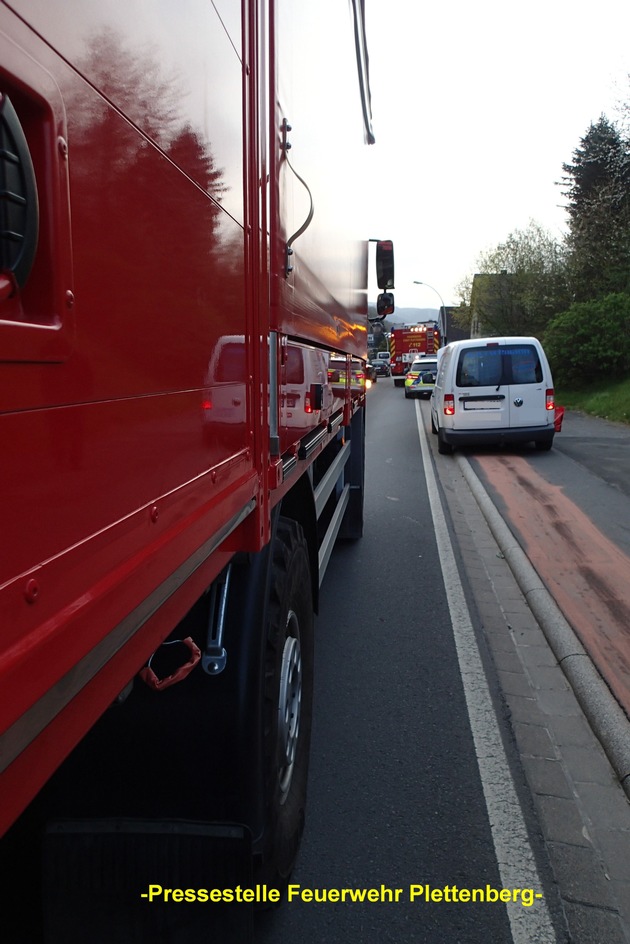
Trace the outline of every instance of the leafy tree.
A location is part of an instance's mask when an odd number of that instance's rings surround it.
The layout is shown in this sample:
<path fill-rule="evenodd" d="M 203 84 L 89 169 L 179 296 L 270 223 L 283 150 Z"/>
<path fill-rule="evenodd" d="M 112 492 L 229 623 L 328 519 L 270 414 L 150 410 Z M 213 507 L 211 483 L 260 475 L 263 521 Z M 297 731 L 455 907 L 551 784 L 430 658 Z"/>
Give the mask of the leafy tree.
<path fill-rule="evenodd" d="M 468 316 L 475 333 L 498 335 L 503 334 L 523 334 L 540 335 L 552 317 L 566 308 L 570 301 L 567 282 L 566 258 L 563 245 L 532 219 L 525 230 L 514 230 L 503 243 L 479 256 L 475 279 L 462 282 L 458 288 L 466 303 L 457 315 L 460 323 Z"/>
<path fill-rule="evenodd" d="M 569 309 L 552 320 L 544 335 L 545 350 L 550 360 L 556 382 L 567 386 L 582 387 L 605 377 L 613 379 L 626 375 L 630 369 L 630 295 L 623 293 L 614 293 L 599 299 L 574 303 Z"/>
<path fill-rule="evenodd" d="M 569 271 L 573 297 L 579 301 L 627 289 L 630 285 L 630 148 L 615 125 L 603 115 L 589 129 L 574 152 L 572 163 L 563 165 L 565 190 L 564 194 L 568 199 L 569 231 L 567 242 L 569 253 Z"/>

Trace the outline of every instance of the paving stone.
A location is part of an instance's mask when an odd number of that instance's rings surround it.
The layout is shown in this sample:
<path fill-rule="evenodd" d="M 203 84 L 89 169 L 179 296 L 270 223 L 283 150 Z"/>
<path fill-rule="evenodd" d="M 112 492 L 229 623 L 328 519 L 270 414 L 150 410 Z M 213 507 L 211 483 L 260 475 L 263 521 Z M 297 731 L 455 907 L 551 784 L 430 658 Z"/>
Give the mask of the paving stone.
<path fill-rule="evenodd" d="M 551 796 L 535 795 L 534 800 L 540 816 L 543 822 L 543 830 L 545 835 L 550 842 L 558 842 L 591 848 L 591 844 L 586 837 L 586 829 L 577 807 L 572 799 Z"/>
<path fill-rule="evenodd" d="M 507 672 L 499 671 L 498 674 L 501 687 L 503 692 L 524 697 L 532 697 L 532 687 L 527 677 L 521 672 Z"/>
<path fill-rule="evenodd" d="M 572 942 L 588 942 L 588 944 L 629 944 L 618 914 L 600 909 L 587 906 L 578 903 L 566 902 L 564 906 Z"/>
<path fill-rule="evenodd" d="M 555 718 L 559 716 L 580 716 L 582 712 L 578 704 L 572 691 L 566 689 L 558 691 L 549 689 L 540 689 L 538 692 L 538 702 L 543 712 Z"/>
<path fill-rule="evenodd" d="M 619 880 L 628 883 L 628 894 L 621 900 L 630 901 L 630 830 L 620 830 L 616 828 L 598 830 L 597 839 L 603 853 L 605 862 L 615 862 L 615 873 Z"/>
<path fill-rule="evenodd" d="M 517 658 L 514 643 L 505 624 L 502 626 L 491 626 L 485 625 L 484 630 L 488 643 L 492 651 L 499 651 L 508 652 Z M 518 660 L 519 667 L 518 671 L 522 671 L 522 663 Z"/>
<path fill-rule="evenodd" d="M 602 784 L 594 782 L 576 782 L 576 788 L 587 813 L 593 822 L 597 824 L 597 828 L 604 830 L 618 827 L 620 822 L 625 818 L 630 828 L 630 820 L 627 797 L 619 788 L 617 782 L 611 780 L 609 784 Z M 626 855 L 630 860 L 630 842 L 629 840 L 626 850 Z M 630 832 L 626 833 L 626 839 L 630 840 Z"/>
<path fill-rule="evenodd" d="M 610 785 L 614 776 L 610 765 L 599 744 L 595 743 L 592 747 L 567 745 L 562 748 L 562 754 L 570 774 L 577 783 L 597 783 L 606 786 Z"/>
<path fill-rule="evenodd" d="M 551 649 L 547 646 L 523 646 L 518 649 L 519 655 L 525 665 L 530 666 L 550 666 L 557 665 L 557 660 Z"/>
<path fill-rule="evenodd" d="M 630 941 L 630 918 L 628 912 L 627 906 L 630 901 L 630 881 L 615 881 L 611 879 L 610 883 L 613 900 L 617 903 L 617 909 L 621 916 L 629 943 Z"/>
<path fill-rule="evenodd" d="M 553 868 L 557 881 L 561 884 L 564 898 L 599 907 L 614 910 L 615 904 L 611 894 L 610 884 L 591 846 L 578 846 L 555 842 L 549 842 L 548 847 Z"/>
<path fill-rule="evenodd" d="M 481 613 L 496 613 L 497 601 L 493 591 L 489 589 L 487 590 L 475 595 L 475 601 L 480 612 Z"/>
<path fill-rule="evenodd" d="M 512 651 L 500 650 L 493 650 L 493 659 L 498 670 L 507 672 L 518 673 L 523 671 L 523 667 L 518 657 L 514 652 L 512 646 Z"/>
<path fill-rule="evenodd" d="M 502 574 L 497 576 L 493 581 L 493 585 L 500 601 L 500 605 L 508 620 L 510 622 L 523 612 L 524 602 L 522 594 L 516 585 L 511 574 Z"/>
<path fill-rule="evenodd" d="M 560 762 L 552 759 L 540 757 L 522 757 L 522 762 L 531 792 L 543 795 L 570 798 L 575 798 L 572 788 L 568 781 Z"/>
<path fill-rule="evenodd" d="M 583 716 L 578 717 L 563 717 L 554 719 L 553 725 L 554 735 L 559 747 L 570 746 L 592 747 L 597 743 L 589 724 Z"/>
<path fill-rule="evenodd" d="M 544 635 L 527 604 L 523 601 L 522 609 L 507 613 L 506 614 L 508 622 L 515 635 L 520 638 L 520 633 L 533 633 L 540 640 L 539 644 L 543 644 L 546 640 Z"/>
<path fill-rule="evenodd" d="M 533 626 L 529 628 L 514 628 L 513 623 L 513 617 L 508 616 L 508 625 L 517 647 L 524 646 L 543 646 L 547 644 L 544 636 L 538 628 Z"/>
<path fill-rule="evenodd" d="M 557 759 L 557 753 L 546 726 L 519 722 L 514 722 L 512 726 L 520 751 L 523 756 L 528 756 L 549 759 Z"/>
<path fill-rule="evenodd" d="M 524 721 L 543 724 L 545 719 L 544 715 L 540 709 L 537 701 L 533 696 L 525 697 L 509 693 L 504 693 L 505 700 L 509 707 L 513 721 Z M 532 691 L 530 687 L 529 691 Z"/>
<path fill-rule="evenodd" d="M 529 670 L 529 677 L 532 684 L 536 689 L 552 689 L 558 691 L 572 691 L 564 673 L 559 666 L 537 666 Z"/>

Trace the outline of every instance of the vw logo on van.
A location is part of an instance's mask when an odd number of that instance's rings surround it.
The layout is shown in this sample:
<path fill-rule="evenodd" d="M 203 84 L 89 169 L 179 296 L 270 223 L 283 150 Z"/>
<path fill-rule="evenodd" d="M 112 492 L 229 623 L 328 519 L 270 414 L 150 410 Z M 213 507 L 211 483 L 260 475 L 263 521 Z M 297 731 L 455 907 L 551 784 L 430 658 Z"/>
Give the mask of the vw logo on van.
<path fill-rule="evenodd" d="M 514 404 L 517 408 L 522 406 L 524 402 L 522 398 L 518 397 L 514 399 Z"/>

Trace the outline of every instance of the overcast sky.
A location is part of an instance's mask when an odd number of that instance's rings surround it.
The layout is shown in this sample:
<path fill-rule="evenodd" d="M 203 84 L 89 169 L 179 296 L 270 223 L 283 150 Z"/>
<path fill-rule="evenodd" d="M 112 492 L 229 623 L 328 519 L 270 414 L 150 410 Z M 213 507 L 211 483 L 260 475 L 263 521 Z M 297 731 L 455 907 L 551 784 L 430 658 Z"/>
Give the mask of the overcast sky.
<path fill-rule="evenodd" d="M 564 231 L 566 218 L 560 182 L 563 162 L 569 162 L 589 126 L 603 113 L 616 120 L 619 102 L 630 99 L 630 0 L 600 0 L 593 4 L 571 4 L 566 0 L 530 0 L 519 5 L 502 0 L 439 0 L 365 0 L 376 145 L 369 149 L 373 187 L 370 194 L 372 237 L 394 239 L 396 260 L 396 303 L 402 306 L 438 306 L 440 294 L 446 304 L 458 304 L 457 284 L 474 269 L 478 255 L 534 219 L 558 236 Z M 412 285 L 414 278 L 426 282 L 436 290 Z"/>

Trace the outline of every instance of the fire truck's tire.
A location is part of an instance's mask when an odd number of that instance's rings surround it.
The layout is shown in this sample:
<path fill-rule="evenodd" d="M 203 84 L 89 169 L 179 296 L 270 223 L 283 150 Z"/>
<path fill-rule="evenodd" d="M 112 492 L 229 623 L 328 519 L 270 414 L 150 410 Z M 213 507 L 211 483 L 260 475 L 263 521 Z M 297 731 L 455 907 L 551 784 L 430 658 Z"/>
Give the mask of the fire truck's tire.
<path fill-rule="evenodd" d="M 313 686 L 313 607 L 308 549 L 301 526 L 290 519 L 280 518 L 274 543 L 264 660 L 263 765 L 265 807 L 265 827 L 256 881 L 277 888 L 285 888 L 295 863 L 304 825 L 311 730 Z"/>

